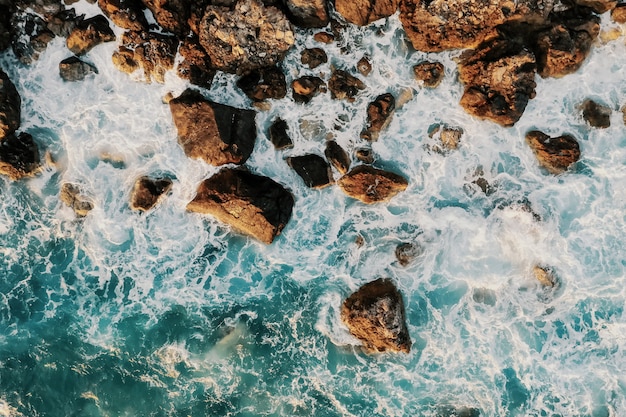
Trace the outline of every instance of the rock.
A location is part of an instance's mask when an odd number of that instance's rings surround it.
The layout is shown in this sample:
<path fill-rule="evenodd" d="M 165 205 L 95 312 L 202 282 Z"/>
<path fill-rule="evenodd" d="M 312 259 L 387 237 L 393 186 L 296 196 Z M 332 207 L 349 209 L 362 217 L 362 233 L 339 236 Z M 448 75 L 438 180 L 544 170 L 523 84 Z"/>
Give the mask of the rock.
<path fill-rule="evenodd" d="M 152 13 L 158 24 L 164 29 L 182 38 L 183 38 L 189 33 L 189 28 L 187 21 L 190 16 L 190 2 L 186 0 L 142 0 L 144 4 Z"/>
<path fill-rule="evenodd" d="M 403 177 L 394 173 L 382 170 L 366 165 L 362 165 L 356 167 L 339 179 L 338 184 L 343 191 L 349 196 L 368 204 L 386 201 L 390 199 L 398 193 L 405 190 L 408 185 L 408 181 Z"/>
<path fill-rule="evenodd" d="M 189 158 L 201 159 L 210 164 L 217 166 L 230 163 L 243 164 L 251 154 L 256 140 L 256 134 L 255 111 L 240 109 L 206 100 L 198 93 L 191 90 L 187 90 L 178 97 L 170 101 L 169 105 L 178 133 L 178 141 Z"/>
<path fill-rule="evenodd" d="M 413 260 L 423 252 L 422 248 L 418 245 L 411 243 L 402 243 L 397 246 L 395 250 L 395 255 L 397 259 L 401 266 L 406 266 L 410 264 Z"/>
<path fill-rule="evenodd" d="M 531 131 L 526 134 L 526 141 L 534 152 L 539 162 L 539 164 L 553 174 L 559 174 L 565 172 L 573 163 L 577 162 L 580 157 L 580 151 L 578 142 L 570 134 L 552 138 L 545 134 L 539 131 Z"/>
<path fill-rule="evenodd" d="M 290 22 L 280 10 L 274 7 L 266 7 L 257 0 L 240 0 L 233 10 L 214 6 L 208 6 L 200 25 L 199 34 L 200 42 L 209 55 L 215 68 L 225 72 L 243 74 L 255 69 L 275 65 L 283 59 L 288 50 L 294 43 L 294 34 Z"/>
<path fill-rule="evenodd" d="M 333 140 L 331 140 L 326 142 L 325 152 L 324 153 L 327 159 L 342 175 L 348 172 L 350 165 L 350 158 L 347 152 L 338 144 Z"/>
<path fill-rule="evenodd" d="M 88 52 L 93 48 L 98 45 L 105 42 L 111 42 L 116 40 L 115 34 L 110 27 L 107 19 L 102 15 L 97 15 L 93 17 L 79 22 L 66 39 L 66 43 L 69 50 L 76 55 L 82 55 Z"/>
<path fill-rule="evenodd" d="M 614 9 L 618 4 L 618 0 L 575 0 L 576 4 L 579 6 L 591 8 L 595 13 L 602 14 L 606 12 Z"/>
<path fill-rule="evenodd" d="M 298 79 L 297 79 L 292 82 L 293 98 L 296 103 L 307 103 L 315 96 L 319 93 L 326 91 L 326 86 L 323 80 L 318 77 L 310 76 L 304 76 Z"/>
<path fill-rule="evenodd" d="M 212 215 L 220 221 L 230 225 L 234 228 L 263 242 L 269 244 L 279 235 L 291 217 L 294 202 L 293 195 L 282 186 L 269 178 L 253 174 L 245 170 L 227 169 L 222 169 L 219 173 L 201 183 L 198 189 L 196 197 L 187 206 L 188 210 Z"/>
<path fill-rule="evenodd" d="M 463 129 L 458 127 L 451 127 L 444 125 L 437 125 L 429 134 L 430 138 L 434 138 L 439 140 L 440 144 L 433 147 L 434 151 L 444 154 L 450 151 L 457 149 L 460 143 L 460 140 L 463 134 Z"/>
<path fill-rule="evenodd" d="M 460 102 L 467 112 L 481 119 L 489 119 L 504 126 L 512 126 L 522 115 L 529 100 L 534 98 L 536 84 L 534 80 L 536 67 L 534 55 L 519 44 L 501 39 L 495 39 L 475 50 L 463 54 L 459 67 L 459 78 L 465 86 L 465 90 Z"/>
<path fill-rule="evenodd" d="M 363 26 L 367 25 L 377 20 L 391 16 L 397 11 L 400 0 L 335 0 L 335 8 L 338 13 L 343 16 L 345 20 L 356 25 Z"/>
<path fill-rule="evenodd" d="M 17 130 L 19 128 L 21 121 L 21 98 L 15 86 L 8 77 L 8 75 L 0 69 L 0 140 Z"/>
<path fill-rule="evenodd" d="M 39 150 L 31 135 L 25 133 L 21 133 L 17 136 L 12 133 L 0 141 L 0 174 L 7 175 L 13 180 L 17 180 L 27 176 L 30 176 L 37 172 L 40 166 L 40 155 Z"/>
<path fill-rule="evenodd" d="M 302 64 L 307 65 L 312 69 L 313 69 L 327 62 L 328 58 L 326 53 L 323 49 L 319 48 L 312 48 L 310 49 L 304 49 L 301 53 L 301 60 Z"/>
<path fill-rule="evenodd" d="M 121 28 L 133 31 L 144 31 L 148 29 L 148 23 L 145 17 L 143 5 L 140 0 L 98 0 L 98 5 L 102 11 L 108 18 L 112 20 L 114 24 Z"/>
<path fill-rule="evenodd" d="M 402 296 L 391 279 L 385 278 L 380 278 L 362 286 L 354 293 L 349 296 L 343 303 L 341 313 L 341 318 L 348 328 L 351 334 L 363 342 L 365 350 L 372 353 L 379 352 L 400 352 L 409 353 L 412 344 L 406 323 L 405 310 Z"/>
<path fill-rule="evenodd" d="M 371 141 L 377 141 L 381 131 L 390 123 L 392 115 L 395 109 L 395 99 L 393 95 L 387 92 L 386 94 L 380 95 L 372 102 L 368 104 L 367 111 L 367 126 L 361 133 L 361 138 Z"/>
<path fill-rule="evenodd" d="M 251 99 L 256 102 L 263 101 L 269 99 L 283 99 L 286 95 L 287 87 L 284 73 L 275 65 L 270 67 L 256 69 L 241 77 L 237 82 L 237 86 Z"/>
<path fill-rule="evenodd" d="M 73 209 L 78 217 L 85 217 L 94 207 L 93 203 L 91 202 L 89 198 L 82 194 L 80 187 L 78 185 L 70 183 L 64 183 L 61 188 L 60 193 L 60 200 L 68 206 Z"/>
<path fill-rule="evenodd" d="M 326 26 L 329 22 L 328 8 L 326 0 L 284 0 L 290 19 L 295 25 L 306 28 L 320 28 Z"/>
<path fill-rule="evenodd" d="M 479 177 L 472 181 L 473 185 L 474 183 L 485 195 L 489 196 L 495 192 L 495 190 L 493 186 L 483 177 Z"/>
<path fill-rule="evenodd" d="M 3 51 L 7 49 L 11 46 L 11 20 L 13 12 L 12 8 L 8 5 L 4 5 L 0 4 L 0 51 Z"/>
<path fill-rule="evenodd" d="M 157 204 L 162 197 L 169 192 L 172 187 L 172 181 L 167 178 L 152 178 L 144 176 L 137 179 L 132 190 L 130 206 L 133 210 L 147 211 Z"/>
<path fill-rule="evenodd" d="M 198 39 L 194 37 L 189 37 L 184 39 L 180 46 L 178 51 L 183 59 L 177 66 L 177 72 L 180 78 L 189 80 L 193 84 L 208 89 L 210 89 L 214 77 L 216 73 L 211 64 L 210 58 L 204 49 L 199 43 Z"/>
<path fill-rule="evenodd" d="M 357 63 L 357 70 L 364 76 L 368 76 L 372 69 L 372 67 L 370 61 L 364 55 Z"/>
<path fill-rule="evenodd" d="M 611 109 L 607 106 L 597 103 L 594 100 L 586 99 L 581 106 L 583 118 L 590 126 L 598 128 L 606 128 L 610 127 L 610 123 Z"/>
<path fill-rule="evenodd" d="M 335 38 L 333 34 L 326 32 L 316 32 L 313 37 L 315 41 L 322 43 L 329 44 L 333 42 Z"/>
<path fill-rule="evenodd" d="M 308 154 L 306 155 L 298 156 L 287 158 L 287 162 L 291 168 L 295 170 L 298 175 L 302 178 L 307 186 L 311 188 L 323 188 L 333 183 L 334 182 L 331 169 L 327 161 L 319 155 L 313 154 Z"/>
<path fill-rule="evenodd" d="M 416 64 L 413 68 L 413 72 L 416 80 L 421 81 L 425 87 L 431 88 L 435 88 L 439 85 L 443 78 L 444 74 L 444 65 L 438 62 L 423 61 L 423 62 Z"/>
<path fill-rule="evenodd" d="M 70 57 L 65 59 L 59 63 L 59 69 L 61 78 L 66 81 L 79 81 L 84 80 L 86 76 L 92 73 L 98 73 L 97 68 L 92 65 L 82 61 L 76 57 Z"/>
<path fill-rule="evenodd" d="M 25 10 L 29 9 L 46 19 L 50 16 L 60 12 L 64 9 L 64 7 L 61 0 L 13 0 L 13 2 L 17 7 L 18 9 Z"/>
<path fill-rule="evenodd" d="M 331 93 L 331 97 L 334 99 L 345 99 L 351 102 L 355 100 L 355 97 L 359 91 L 365 89 L 365 85 L 362 81 L 342 70 L 335 70 L 332 75 L 329 81 L 328 86 Z"/>
<path fill-rule="evenodd" d="M 542 286 L 547 287 L 555 287 L 557 284 L 557 280 L 553 270 L 551 268 L 539 266 L 533 266 L 533 274 L 537 280 Z"/>
<path fill-rule="evenodd" d="M 54 38 L 54 34 L 47 29 L 46 24 L 38 15 L 19 10 L 12 15 L 10 24 L 11 28 L 11 44 L 13 52 L 20 61 L 25 64 L 29 64 L 38 59 L 39 55 L 46 49 L 48 43 Z"/>
<path fill-rule="evenodd" d="M 122 44 L 112 57 L 114 65 L 122 72 L 132 73 L 138 69 L 142 69 L 145 81 L 149 83 L 154 80 L 159 83 L 164 83 L 165 79 L 165 73 L 169 70 L 173 69 L 178 44 L 178 40 L 172 36 L 167 36 L 151 32 L 126 32 L 122 37 Z"/>
<path fill-rule="evenodd" d="M 358 160 L 366 164 L 372 164 L 374 161 L 374 155 L 371 149 L 369 148 L 359 148 L 355 150 L 355 155 Z"/>
<path fill-rule="evenodd" d="M 278 117 L 272 124 L 269 129 L 269 136 L 270 140 L 276 149 L 281 150 L 291 148 L 293 147 L 293 143 L 291 139 L 288 134 L 288 126 L 286 122 Z"/>
<path fill-rule="evenodd" d="M 69 9 L 67 10 L 63 10 L 53 15 L 47 20 L 46 24 L 46 28 L 56 36 L 61 37 L 67 37 L 75 28 L 77 23 L 83 20 L 84 15 L 76 16 L 74 9 Z"/>
<path fill-rule="evenodd" d="M 619 3 L 611 12 L 611 18 L 615 23 L 622 24 L 626 23 L 626 3 Z"/>

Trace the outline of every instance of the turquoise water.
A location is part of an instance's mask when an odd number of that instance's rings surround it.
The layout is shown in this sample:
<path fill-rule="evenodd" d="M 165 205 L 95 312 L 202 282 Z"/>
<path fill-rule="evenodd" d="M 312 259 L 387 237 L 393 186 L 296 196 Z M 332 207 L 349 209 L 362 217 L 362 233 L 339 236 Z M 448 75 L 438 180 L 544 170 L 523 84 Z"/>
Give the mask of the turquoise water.
<path fill-rule="evenodd" d="M 626 415 L 626 318 L 624 314 L 626 279 L 626 131 L 619 108 L 626 103 L 626 46 L 623 38 L 597 47 L 579 72 L 558 80 L 538 80 L 537 95 L 515 127 L 506 129 L 468 116 L 457 104 L 462 93 L 453 60 L 459 53 L 425 54 L 408 49 L 396 16 L 365 29 L 349 28 L 344 53 L 338 45 L 323 46 L 332 58 L 320 70 L 328 76 L 331 66 L 352 70 L 365 51 L 370 55 L 375 70 L 364 80 L 369 87 L 352 103 L 332 101 L 327 93 L 302 107 L 287 100 L 273 101 L 271 111 L 258 113 L 259 137 L 248 167 L 285 185 L 296 197 L 293 217 L 281 236 L 269 247 L 239 235 L 210 218 L 184 211 L 199 182 L 218 169 L 185 157 L 176 140 L 176 132 L 162 97 L 168 92 L 180 93 L 187 85 L 170 74 L 165 85 L 147 85 L 118 72 L 109 61 L 115 45 L 101 45 L 86 56 L 100 72 L 81 83 L 65 83 L 56 75 L 58 62 L 70 55 L 58 38 L 32 67 L 22 67 L 8 51 L 0 56 L 0 63 L 22 95 L 22 128 L 58 159 L 58 167 L 48 166 L 35 178 L 14 182 L 0 177 L 0 416 L 448 416 L 455 407 L 474 407 L 484 416 L 612 417 Z M 409 97 L 373 148 L 377 165 L 407 176 L 410 187 L 386 204 L 367 206 L 345 196 L 336 186 L 311 191 L 285 163 L 284 157 L 311 152 L 322 154 L 328 133 L 350 152 L 358 146 L 367 103 L 384 91 Z M 394 278 L 404 296 L 413 347 L 409 355 L 365 355 L 338 318 L 342 300 L 361 285 L 382 276 Z M 578 137 L 583 156 L 571 172 L 555 178 L 542 171 L 522 138 L 531 128 Z M 136 177 L 147 174 L 167 175 L 175 180 L 172 192 L 156 209 L 142 215 L 128 209 L 128 196 Z M 61 182 L 78 182 L 95 202 L 95 209 L 82 220 L 57 200 Z M 461 148 L 444 156 L 434 151 L 427 131 L 435 122 L 463 127 Z M 446 66 L 445 80 L 435 91 L 421 88 L 411 77 L 411 66 L 425 58 L 441 60 Z M 587 128 L 576 107 L 589 96 L 614 108 L 609 129 Z M 207 97 L 223 103 L 252 108 L 234 86 L 235 77 L 219 74 Z M 279 115 L 288 122 L 295 149 L 277 153 L 267 138 L 267 126 Z M 305 32 L 284 63 L 289 81 L 301 75 L 318 74 L 298 64 L 301 48 L 317 46 Z M 541 289 L 530 272 L 535 264 L 551 265 L 558 273 L 560 287 L 552 291 Z M 402 242 L 417 242 L 425 252 L 405 268 L 394 257 L 395 247 Z M 488 197 L 470 184 L 479 166 L 496 191 Z M 520 208 L 529 204 L 536 215 Z"/>

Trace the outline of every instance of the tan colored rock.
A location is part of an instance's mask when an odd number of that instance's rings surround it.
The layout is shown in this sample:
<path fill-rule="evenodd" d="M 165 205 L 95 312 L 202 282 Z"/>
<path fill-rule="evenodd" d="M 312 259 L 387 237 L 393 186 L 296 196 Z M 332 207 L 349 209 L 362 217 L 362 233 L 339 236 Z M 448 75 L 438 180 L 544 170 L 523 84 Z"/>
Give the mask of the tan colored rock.
<path fill-rule="evenodd" d="M 417 64 L 413 67 L 413 72 L 416 80 L 421 81 L 425 87 L 431 88 L 435 88 L 439 85 L 443 78 L 444 74 L 444 67 L 442 63 L 436 62 L 425 61 Z"/>
<path fill-rule="evenodd" d="M 134 210 L 145 211 L 149 210 L 153 207 L 169 192 L 172 187 L 172 181 L 167 178 L 151 178 L 146 176 L 142 176 L 136 180 L 131 194 L 130 203 L 130 207 Z"/>
<path fill-rule="evenodd" d="M 301 60 L 302 64 L 307 65 L 311 70 L 327 62 L 328 58 L 326 53 L 323 49 L 319 48 L 311 48 L 309 49 L 304 49 L 301 53 Z"/>
<path fill-rule="evenodd" d="M 97 15 L 93 17 L 80 22 L 76 26 L 69 35 L 66 40 L 66 44 L 69 50 L 76 55 L 82 55 L 88 52 L 96 46 L 102 43 L 116 41 L 115 33 L 110 28 L 108 21 L 103 15 Z"/>
<path fill-rule="evenodd" d="M 338 186 L 349 196 L 368 204 L 386 201 L 407 188 L 408 182 L 405 178 L 397 174 L 382 170 L 366 165 L 361 165 L 354 168 L 338 180 Z"/>
<path fill-rule="evenodd" d="M 194 3 L 187 0 L 142 0 L 145 5 L 152 13 L 156 21 L 162 28 L 183 38 L 188 35 L 189 29 L 187 21 L 190 15 L 190 4 Z"/>
<path fill-rule="evenodd" d="M 377 20 L 391 16 L 397 11 L 400 0 L 335 0 L 335 8 L 338 13 L 343 16 L 346 21 L 361 26 L 367 25 Z"/>
<path fill-rule="evenodd" d="M 105 15 L 112 20 L 115 25 L 124 29 L 135 31 L 147 30 L 148 24 L 143 11 L 144 7 L 140 0 L 98 0 L 98 5 Z"/>
<path fill-rule="evenodd" d="M 12 133 L 0 141 L 0 174 L 8 176 L 11 180 L 18 180 L 22 178 L 34 175 L 40 169 L 40 153 L 38 148 L 31 135 L 24 133 L 16 135 Z"/>
<path fill-rule="evenodd" d="M 538 160 L 539 164 L 553 174 L 559 174 L 565 172 L 573 163 L 577 162 L 580 157 L 580 151 L 578 142 L 571 135 L 565 135 L 552 138 L 545 134 L 539 131 L 531 131 L 526 134 L 526 141 L 534 152 Z"/>
<path fill-rule="evenodd" d="M 94 208 L 93 204 L 89 198 L 83 194 L 79 186 L 71 183 L 64 183 L 61 188 L 60 193 L 60 200 L 68 206 L 73 209 L 78 217 L 84 217 Z"/>
<path fill-rule="evenodd" d="M 178 40 L 174 37 L 170 36 L 166 36 L 151 32 L 126 32 L 122 37 L 122 44 L 112 57 L 114 65 L 121 71 L 131 73 L 139 69 L 143 70 L 145 81 L 149 83 L 153 81 L 164 84 L 166 72 L 173 69 L 178 44 Z"/>
<path fill-rule="evenodd" d="M 552 288 L 557 285 L 557 280 L 555 275 L 551 268 L 544 267 L 540 266 L 533 266 L 533 274 L 539 283 L 543 286 Z"/>
<path fill-rule="evenodd" d="M 326 32 L 316 32 L 313 37 L 315 41 L 322 43 L 328 44 L 332 43 L 335 39 L 333 34 Z"/>

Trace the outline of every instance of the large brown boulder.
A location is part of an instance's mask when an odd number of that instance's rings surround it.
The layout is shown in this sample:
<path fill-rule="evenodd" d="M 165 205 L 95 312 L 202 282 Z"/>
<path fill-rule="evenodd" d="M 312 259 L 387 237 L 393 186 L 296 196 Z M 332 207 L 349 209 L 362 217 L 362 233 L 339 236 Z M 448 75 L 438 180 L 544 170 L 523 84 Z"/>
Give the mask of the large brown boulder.
<path fill-rule="evenodd" d="M 131 73 L 139 69 L 143 70 L 145 81 L 149 83 L 153 80 L 160 83 L 164 83 L 165 79 L 165 73 L 173 68 L 178 45 L 178 41 L 175 37 L 163 35 L 151 32 L 126 32 L 122 37 L 122 44 L 112 57 L 114 65 L 121 71 Z"/>
<path fill-rule="evenodd" d="M 143 11 L 144 7 L 140 0 L 98 0 L 98 5 L 105 15 L 112 20 L 115 25 L 124 29 L 135 31 L 147 30 L 148 24 Z"/>
<path fill-rule="evenodd" d="M 7 175 L 13 180 L 17 180 L 24 177 L 32 175 L 37 172 L 40 166 L 40 155 L 39 150 L 31 135 L 24 133 L 20 133 L 19 135 L 11 134 L 0 141 L 0 174 Z"/>
<path fill-rule="evenodd" d="M 134 210 L 145 211 L 149 210 L 157 204 L 163 196 L 167 194 L 172 187 L 172 181 L 167 178 L 151 178 L 146 176 L 142 176 L 136 180 L 131 194 L 130 207 Z"/>
<path fill-rule="evenodd" d="M 186 0 L 142 0 L 144 4 L 152 13 L 158 24 L 164 29 L 181 37 L 185 37 L 189 31 L 189 26 L 187 21 L 190 16 L 190 2 Z"/>
<path fill-rule="evenodd" d="M 399 6 L 400 0 L 335 0 L 335 8 L 339 14 L 343 16 L 345 20 L 351 23 L 362 26 L 367 25 L 377 20 L 391 16 L 396 12 Z"/>
<path fill-rule="evenodd" d="M 377 97 L 374 101 L 368 104 L 367 111 L 367 125 L 361 134 L 361 138 L 371 141 L 377 141 L 381 131 L 390 123 L 392 115 L 395 109 L 395 98 L 390 92 Z"/>
<path fill-rule="evenodd" d="M 327 0 L 284 0 L 290 18 L 293 23 L 301 27 L 310 28 L 320 28 L 325 26 L 328 24 L 329 20 Z"/>
<path fill-rule="evenodd" d="M 192 158 L 201 159 L 212 165 L 221 165 L 231 163 L 242 164 L 248 159 L 254 147 L 257 133 L 255 119 L 256 113 L 250 110 L 240 109 L 206 100 L 199 93 L 187 89 L 184 93 L 169 102 L 170 108 L 175 125 L 178 131 L 178 140 L 187 156 Z"/>
<path fill-rule="evenodd" d="M 97 15 L 93 17 L 79 22 L 66 39 L 66 44 L 69 50 L 76 55 L 82 55 L 88 52 L 93 48 L 98 45 L 105 42 L 111 42 L 116 40 L 115 34 L 110 27 L 107 19 L 102 15 Z"/>
<path fill-rule="evenodd" d="M 551 137 L 539 131 L 531 131 L 526 134 L 526 141 L 531 148 L 537 158 L 540 165 L 553 174 L 559 174 L 564 172 L 574 163 L 580 158 L 580 150 L 579 145 L 575 138 L 569 135 L 565 135 L 557 137 Z"/>
<path fill-rule="evenodd" d="M 504 126 L 512 126 L 522 115 L 530 99 L 534 98 L 536 84 L 534 80 L 536 68 L 535 58 L 533 54 L 520 44 L 503 39 L 496 39 L 481 46 L 477 49 L 463 54 L 459 67 L 459 78 L 465 86 L 465 90 L 460 102 L 467 112 L 481 119 L 489 119 Z"/>
<path fill-rule="evenodd" d="M 344 301 L 341 312 L 341 318 L 348 328 L 351 334 L 363 342 L 364 349 L 370 353 L 385 352 L 398 352 L 409 353 L 412 343 L 407 327 L 403 297 L 390 278 L 380 278 L 361 287 Z"/>
<path fill-rule="evenodd" d="M 241 232 L 269 244 L 279 235 L 291 217 L 294 201 L 293 196 L 281 185 L 269 178 L 253 174 L 245 170 L 231 169 L 222 169 L 219 173 L 203 181 L 198 188 L 196 197 L 187 206 L 187 210 L 211 215 Z"/>
<path fill-rule="evenodd" d="M 200 24 L 199 33 L 200 43 L 208 53 L 215 68 L 226 72 L 241 74 L 246 73 L 254 69 L 275 65 L 283 59 L 288 50 L 294 43 L 294 33 L 289 21 L 282 11 L 275 7 L 266 7 L 258 0 L 243 0 L 238 2 L 233 10 L 224 7 L 208 6 Z"/>
<path fill-rule="evenodd" d="M 349 196 L 368 204 L 386 201 L 407 188 L 408 182 L 405 178 L 394 173 L 382 170 L 366 165 L 361 165 L 354 168 L 338 180 L 338 184 L 343 191 Z"/>
<path fill-rule="evenodd" d="M 8 75 L 0 69 L 0 140 L 10 134 L 19 128 L 21 120 L 21 98 L 15 86 L 8 77 Z"/>

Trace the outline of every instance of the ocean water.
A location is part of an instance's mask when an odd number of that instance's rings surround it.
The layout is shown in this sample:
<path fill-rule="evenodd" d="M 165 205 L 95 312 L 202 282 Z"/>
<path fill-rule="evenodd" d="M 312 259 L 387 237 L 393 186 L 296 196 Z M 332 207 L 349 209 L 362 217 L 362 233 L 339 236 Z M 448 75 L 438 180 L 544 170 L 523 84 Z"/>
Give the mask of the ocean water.
<path fill-rule="evenodd" d="M 86 57 L 100 72 L 79 83 L 64 83 L 58 75 L 58 63 L 70 55 L 61 39 L 55 39 L 37 62 L 23 67 L 10 52 L 0 53 L 0 63 L 22 95 L 22 127 L 59 162 L 33 178 L 14 182 L 0 177 L 0 416 L 443 416 L 460 407 L 477 408 L 482 416 L 618 417 L 626 415 L 626 191 L 626 130 L 619 110 L 626 102 L 626 37 L 604 44 L 599 41 L 580 71 L 560 79 L 537 79 L 537 95 L 515 127 L 506 128 L 470 117 L 458 104 L 462 91 L 454 61 L 460 52 L 425 54 L 409 48 L 396 15 L 365 28 L 347 27 L 344 41 L 329 46 L 314 43 L 311 31 L 301 31 L 283 66 L 289 82 L 301 75 L 330 74 L 332 66 L 356 73 L 355 64 L 366 52 L 374 65 L 365 89 L 353 103 L 331 100 L 329 93 L 319 95 L 307 105 L 296 105 L 289 99 L 271 101 L 271 110 L 257 114 L 258 140 L 247 166 L 253 171 L 271 177 L 291 190 L 296 200 L 292 220 L 271 246 L 237 234 L 209 217 L 185 212 L 199 182 L 219 169 L 186 157 L 177 142 L 169 108 L 161 100 L 169 91 L 178 94 L 188 85 L 169 73 L 165 84 L 148 84 L 115 70 L 110 59 L 115 43 L 97 46 Z M 287 165 L 284 158 L 310 152 L 322 154 L 328 136 L 351 152 L 366 144 L 359 139 L 368 102 L 385 91 L 407 99 L 373 148 L 377 165 L 408 177 L 409 188 L 385 204 L 365 205 L 344 195 L 336 186 L 311 191 Z M 403 294 L 413 346 L 410 354 L 365 355 L 339 319 L 342 300 L 361 285 L 379 277 L 392 277 Z M 533 128 L 554 135 L 569 133 L 578 138 L 583 156 L 570 172 L 556 177 L 541 171 L 523 136 Z M 141 175 L 164 175 L 174 179 L 173 191 L 156 208 L 142 215 L 127 207 L 134 180 Z M 77 182 L 95 202 L 95 209 L 82 220 L 58 200 L 62 182 Z M 219 74 L 206 97 L 222 103 L 252 109 L 250 101 L 234 86 L 235 76 Z M 459 149 L 443 155 L 434 151 L 429 129 L 439 122 L 464 129 Z M 424 89 L 412 78 L 411 67 L 425 58 L 445 64 L 445 79 L 437 89 Z M 608 130 L 587 127 L 577 106 L 590 97 L 614 109 Z M 267 138 L 268 125 L 279 116 L 287 121 L 295 148 L 276 152 Z M 315 46 L 327 50 L 331 62 L 313 71 L 299 64 L 300 50 Z M 534 279 L 531 268 L 537 264 L 553 266 L 559 278 L 558 289 L 544 290 Z M 395 261 L 394 248 L 405 241 L 418 244 L 424 252 L 405 268 Z M 495 190 L 488 197 L 472 184 L 479 168 Z M 78 9 L 93 15 L 98 9 L 81 1 Z M 606 31 L 614 26 L 605 15 L 601 24 Z"/>

